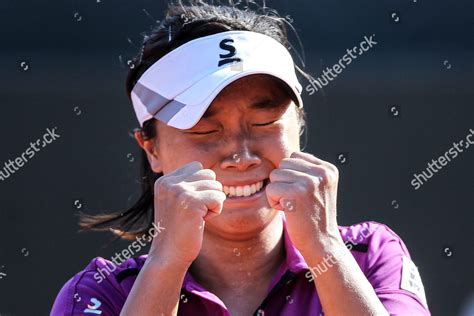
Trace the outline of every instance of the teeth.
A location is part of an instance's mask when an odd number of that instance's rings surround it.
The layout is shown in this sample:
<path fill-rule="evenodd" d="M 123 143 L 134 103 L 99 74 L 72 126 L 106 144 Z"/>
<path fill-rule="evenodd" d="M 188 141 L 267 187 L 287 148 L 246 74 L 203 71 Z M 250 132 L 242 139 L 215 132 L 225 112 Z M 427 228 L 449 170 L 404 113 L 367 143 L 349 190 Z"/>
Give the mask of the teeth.
<path fill-rule="evenodd" d="M 249 186 L 250 185 L 245 185 L 243 191 L 243 195 L 245 196 L 249 196 L 251 194 L 251 190 Z"/>
<path fill-rule="evenodd" d="M 254 194 L 262 189 L 263 185 L 263 181 L 258 182 L 251 185 L 239 186 L 223 186 L 223 191 L 226 195 L 230 197 L 233 196 L 244 196 L 246 197 L 251 195 Z"/>
<path fill-rule="evenodd" d="M 250 187 L 250 190 L 252 194 L 256 192 L 257 191 L 256 184 L 252 184 Z"/>
<path fill-rule="evenodd" d="M 243 194 L 243 187 L 239 186 L 237 187 L 236 188 L 236 195 L 238 196 L 242 196 Z"/>

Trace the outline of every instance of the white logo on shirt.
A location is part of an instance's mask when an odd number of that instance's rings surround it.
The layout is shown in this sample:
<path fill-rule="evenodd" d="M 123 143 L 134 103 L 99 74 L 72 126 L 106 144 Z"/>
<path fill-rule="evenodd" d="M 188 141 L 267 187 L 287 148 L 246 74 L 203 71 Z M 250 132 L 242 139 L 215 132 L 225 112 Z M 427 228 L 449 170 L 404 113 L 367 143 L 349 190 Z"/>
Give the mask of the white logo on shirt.
<path fill-rule="evenodd" d="M 408 256 L 403 256 L 402 273 L 401 283 L 400 288 L 408 291 L 419 297 L 424 304 L 427 305 L 427 303 L 424 289 L 420 275 L 418 269 L 412 260 L 407 257 Z"/>
<path fill-rule="evenodd" d="M 99 314 L 98 315 L 102 314 L 102 311 L 97 309 L 101 306 L 102 303 L 99 300 L 95 298 L 91 298 L 91 303 L 95 304 L 93 305 L 88 304 L 87 306 L 88 308 L 84 310 L 84 314 L 85 313 Z"/>

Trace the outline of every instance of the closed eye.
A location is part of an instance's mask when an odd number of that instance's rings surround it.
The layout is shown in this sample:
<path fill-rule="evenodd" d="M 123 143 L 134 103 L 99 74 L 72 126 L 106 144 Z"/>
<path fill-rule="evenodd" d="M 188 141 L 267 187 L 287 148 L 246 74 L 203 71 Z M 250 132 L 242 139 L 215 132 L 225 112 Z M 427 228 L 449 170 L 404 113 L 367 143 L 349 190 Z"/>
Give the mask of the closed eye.
<path fill-rule="evenodd" d="M 254 124 L 254 126 L 265 126 L 270 125 L 278 121 L 279 120 L 275 120 L 267 123 Z"/>
<path fill-rule="evenodd" d="M 189 132 L 189 134 L 201 135 L 205 135 L 210 134 L 218 131 L 216 130 L 211 130 L 213 131 L 196 132 Z"/>

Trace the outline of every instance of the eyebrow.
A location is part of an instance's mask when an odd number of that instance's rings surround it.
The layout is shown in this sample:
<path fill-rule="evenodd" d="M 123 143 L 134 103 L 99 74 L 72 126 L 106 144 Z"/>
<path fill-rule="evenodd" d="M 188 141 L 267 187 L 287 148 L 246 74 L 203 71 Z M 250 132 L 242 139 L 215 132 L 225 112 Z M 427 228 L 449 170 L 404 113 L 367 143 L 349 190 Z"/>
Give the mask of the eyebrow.
<path fill-rule="evenodd" d="M 285 100 L 264 99 L 259 101 L 258 101 L 249 105 L 248 108 L 251 109 L 266 109 L 275 108 L 282 104 Z M 202 118 L 209 118 L 217 114 L 216 110 L 210 107 L 209 107 L 203 115 Z"/>

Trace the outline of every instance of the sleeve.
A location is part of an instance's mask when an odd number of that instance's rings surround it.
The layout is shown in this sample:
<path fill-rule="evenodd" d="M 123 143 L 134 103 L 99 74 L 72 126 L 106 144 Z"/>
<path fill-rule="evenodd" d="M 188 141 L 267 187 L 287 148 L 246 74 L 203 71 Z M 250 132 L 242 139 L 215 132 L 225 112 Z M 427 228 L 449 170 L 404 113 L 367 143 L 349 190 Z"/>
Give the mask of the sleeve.
<path fill-rule="evenodd" d="M 371 222 L 369 226 L 372 231 L 370 238 L 365 273 L 367 278 L 373 287 L 377 295 L 387 310 L 391 315 L 431 315 L 427 303 L 423 284 L 417 267 L 412 260 L 407 248 L 402 240 L 398 235 L 385 225 L 379 223 Z"/>
<path fill-rule="evenodd" d="M 89 264 L 87 268 L 77 274 L 67 281 L 61 289 L 56 298 L 51 311 L 51 316 L 96 315 L 119 315 L 126 298 L 122 292 L 118 283 L 113 281 L 113 275 L 110 275 L 110 268 L 111 264 L 106 262 L 103 258 L 96 258 Z"/>

